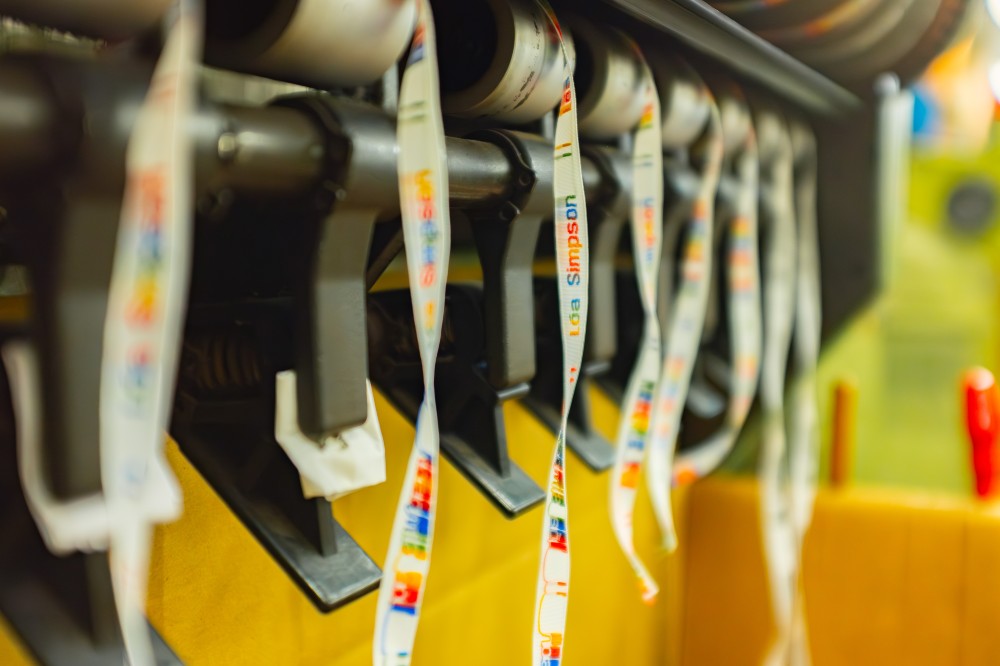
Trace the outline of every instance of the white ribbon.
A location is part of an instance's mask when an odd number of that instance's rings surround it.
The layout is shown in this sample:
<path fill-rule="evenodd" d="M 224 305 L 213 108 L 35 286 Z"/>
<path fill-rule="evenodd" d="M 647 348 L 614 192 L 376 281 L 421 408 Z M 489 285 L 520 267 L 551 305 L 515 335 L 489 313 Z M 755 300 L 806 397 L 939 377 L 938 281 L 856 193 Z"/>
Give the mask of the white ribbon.
<path fill-rule="evenodd" d="M 692 451 L 679 454 L 674 470 L 673 481 L 676 486 L 688 483 L 710 473 L 729 455 L 744 424 L 756 392 L 760 366 L 762 327 L 758 248 L 758 159 L 755 135 L 751 127 L 736 162 L 739 191 L 733 218 L 729 222 L 727 262 L 729 338 L 731 347 L 730 398 L 723 427 L 705 443 Z"/>
<path fill-rule="evenodd" d="M 428 0 L 418 0 L 417 18 L 406 69 L 401 83 L 397 132 L 399 146 L 398 169 L 403 232 L 414 319 L 423 370 L 425 395 L 418 413 L 414 445 L 410 457 L 394 522 L 377 602 L 372 662 L 377 666 L 405 666 L 410 664 L 430 563 L 437 498 L 439 435 L 434 389 L 435 367 L 442 325 L 451 236 L 447 163 L 441 108 L 434 24 Z"/>
<path fill-rule="evenodd" d="M 792 146 L 796 157 L 795 174 L 795 214 L 798 225 L 798 260 L 794 350 L 797 372 L 793 381 L 792 410 L 790 417 L 790 467 L 792 524 L 795 531 L 797 558 L 796 572 L 798 580 L 794 605 L 791 651 L 793 663 L 800 666 L 810 663 L 805 616 L 802 576 L 802 550 L 805 534 L 811 524 L 818 475 L 819 433 L 816 375 L 820 343 L 822 310 L 821 305 L 819 259 L 816 201 L 816 153 L 815 140 L 809 127 L 794 121 L 791 127 Z"/>
<path fill-rule="evenodd" d="M 682 279 L 676 302 L 673 307 L 660 381 L 655 400 L 647 484 L 665 548 L 669 551 L 676 549 L 677 541 L 671 502 L 672 465 L 681 416 L 690 383 L 692 367 L 699 347 L 708 301 L 712 261 L 714 202 L 720 173 L 723 151 L 719 113 L 709 90 L 702 85 L 702 94 L 709 98 L 710 118 L 705 131 L 704 162 L 698 194 L 692 210 L 682 264 Z"/>
<path fill-rule="evenodd" d="M 588 308 L 589 280 L 589 243 L 585 194 L 583 185 L 577 117 L 577 103 L 573 75 L 574 62 L 552 10 L 544 0 L 537 0 L 548 16 L 562 49 L 564 86 L 555 126 L 553 187 L 555 247 L 564 374 L 561 420 L 549 473 L 541 539 L 541 556 L 537 579 L 532 645 L 532 663 L 536 666 L 557 666 L 563 663 L 570 574 L 569 531 L 565 468 L 565 437 L 569 412 L 582 364 Z"/>
<path fill-rule="evenodd" d="M 129 662 L 135 666 L 155 663 L 144 610 L 153 520 L 180 514 L 180 493 L 166 465 L 162 449 L 172 403 L 190 272 L 190 258 L 193 224 L 193 145 L 186 125 L 195 103 L 202 20 L 200 2 L 179 0 L 173 9 L 173 20 L 129 142 L 126 159 L 127 179 L 114 262 L 104 334 L 100 405 L 102 484 L 108 508 L 110 531 L 110 560 L 115 598 Z"/>
<path fill-rule="evenodd" d="M 662 343 L 656 311 L 658 278 L 662 241 L 663 207 L 663 165 L 662 124 L 659 98 L 653 77 L 644 62 L 644 111 L 633 140 L 632 171 L 632 205 L 631 228 L 635 269 L 645 320 L 638 357 L 626 388 L 621 419 L 616 438 L 616 455 L 610 483 L 610 506 L 613 530 L 618 543 L 636 575 L 642 598 L 646 603 L 653 603 L 659 591 L 657 584 L 635 551 L 633 531 L 634 506 L 652 418 L 653 400 L 659 383 Z"/>
<path fill-rule="evenodd" d="M 791 627 L 792 609 L 796 579 L 796 554 L 794 530 L 790 515 L 784 405 L 785 373 L 794 313 L 796 269 L 796 235 L 793 196 L 791 143 L 783 120 L 772 112 L 761 112 L 756 116 L 762 159 L 766 153 L 774 153 L 768 170 L 773 209 L 764 264 L 764 301 L 765 333 L 761 380 L 761 400 L 763 412 L 762 448 L 759 462 L 761 522 L 765 559 L 769 578 L 771 599 L 776 628 L 776 637 L 765 660 L 766 664 L 783 664 L 787 659 Z M 765 135 L 770 145 L 765 152 Z"/>

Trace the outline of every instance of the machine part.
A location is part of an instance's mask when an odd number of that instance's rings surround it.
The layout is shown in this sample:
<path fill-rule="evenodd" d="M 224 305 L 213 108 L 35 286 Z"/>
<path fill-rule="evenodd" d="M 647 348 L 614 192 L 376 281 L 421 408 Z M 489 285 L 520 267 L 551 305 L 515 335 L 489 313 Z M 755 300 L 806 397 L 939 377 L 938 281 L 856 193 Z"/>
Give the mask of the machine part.
<path fill-rule="evenodd" d="M 411 0 L 370 0 L 360 3 L 349 0 L 257 0 L 245 3 L 214 1 L 206 2 L 205 57 L 208 64 L 320 88 L 361 85 L 375 82 L 400 58 L 408 44 L 415 17 L 415 2 Z"/>
<path fill-rule="evenodd" d="M 593 428 L 588 388 L 593 378 L 604 374 L 610 369 L 616 346 L 616 327 L 615 262 L 624 229 L 630 213 L 631 165 L 627 153 L 604 146 L 584 146 L 584 156 L 595 164 L 601 175 L 601 191 L 587 198 L 592 248 L 590 256 L 590 307 L 584 363 L 578 379 L 580 384 L 571 404 L 566 440 L 570 449 L 594 471 L 608 470 L 614 462 L 614 451 L 610 443 Z M 522 402 L 555 434 L 559 431 L 562 400 L 562 353 L 557 304 L 557 287 L 551 279 L 537 278 L 535 284 L 536 333 L 535 338 L 537 367 L 530 391 Z"/>
<path fill-rule="evenodd" d="M 74 0 L 0 0 L 0 15 L 9 16 L 25 22 L 42 25 L 85 36 L 105 39 L 111 41 L 121 41 L 156 28 L 174 0 L 91 0 L 85 3 Z"/>
<path fill-rule="evenodd" d="M 607 4 L 653 28 L 660 35 L 669 35 L 692 49 L 719 62 L 735 75 L 766 87 L 786 100 L 814 113 L 833 119 L 863 107 L 861 98 L 762 39 L 703 0 L 603 0 Z M 813 6 L 814 0 L 790 0 L 773 5 L 801 5 L 807 9 Z M 749 0 L 747 3 L 770 9 L 772 4 Z M 830 0 L 815 0 L 817 7 Z"/>
<path fill-rule="evenodd" d="M 326 502 L 303 499 L 294 469 L 273 441 L 273 386 L 259 380 L 296 365 L 294 325 L 301 338 L 312 330 L 311 307 L 296 307 L 312 289 L 301 247 L 317 248 L 321 230 L 335 224 L 358 242 L 351 258 L 363 257 L 368 225 L 378 215 L 393 217 L 395 205 L 395 137 L 389 117 L 377 107 L 341 100 L 297 100 L 262 108 L 203 103 L 193 123 L 200 210 L 212 209 L 199 216 L 186 352 L 183 357 L 172 431 L 184 452 L 240 518 L 317 605 L 325 611 L 371 590 L 379 578 L 378 568 L 337 525 Z M 58 386 L 45 379 L 46 412 L 73 415 L 47 424 L 74 423 L 73 440 L 62 444 L 60 431 L 45 436 L 54 487 L 71 497 L 99 488 L 96 459 L 96 422 L 88 430 L 86 414 L 96 417 L 95 391 L 70 387 L 96 386 L 100 343 L 100 328 L 87 329 L 85 313 L 58 307 L 59 299 L 78 293 L 103 293 L 109 278 L 74 272 L 109 267 L 122 183 L 121 159 L 130 116 L 117 110 L 136 109 L 149 70 L 126 62 L 10 57 L 0 67 L 0 85 L 5 103 L 16 102 L 31 113 L 0 115 L 0 135 L 11 149 L 0 155 L 3 201 L 9 215 L 0 237 L 7 260 L 27 265 L 35 301 L 35 317 L 7 328 L 5 333 L 35 337 L 58 375 Z M 538 136 L 488 133 L 475 139 L 448 139 L 452 203 L 468 210 L 486 237 L 495 234 L 517 240 L 491 258 L 499 271 L 488 280 L 493 321 L 504 321 L 506 307 L 518 323 L 491 329 L 489 365 L 500 369 L 494 379 L 510 386 L 497 390 L 484 379 L 476 380 L 493 395 L 494 437 L 504 437 L 501 402 L 524 393 L 534 372 L 531 262 L 538 225 L 551 211 L 550 193 L 532 185 L 551 168 L 551 144 Z M 478 483 L 506 493 L 504 510 L 514 514 L 541 500 L 544 492 L 512 464 L 504 477 L 493 470 L 504 469 L 503 457 L 494 456 L 492 466 L 469 442 L 453 438 L 444 444 L 448 457 L 465 461 L 464 471 Z M 364 356 L 350 341 L 364 344 L 363 323 L 346 338 L 315 335 L 319 345 L 337 341 L 333 354 L 353 354 L 351 377 L 363 378 Z M 316 412 L 318 430 L 347 423 L 360 415 L 348 403 Z M 362 305 L 371 267 L 358 265 L 352 271 L 349 306 Z M 608 185 L 592 161 L 583 161 L 588 195 Z M 80 300 L 94 306 L 93 322 L 102 322 L 100 299 Z M 482 419 L 468 421 L 467 432 L 481 433 Z M 50 243 L 61 228 L 67 229 L 67 243 Z M 85 317 L 66 323 L 46 313 Z M 516 337 L 497 337 L 501 330 L 516 331 Z M 86 253 L 78 259 L 51 252 Z M 88 135 L 82 133 L 84 116 L 90 118 Z M 94 250 L 107 247 L 106 262 Z M 72 240 L 76 228 L 87 240 Z M 208 350 L 198 340 L 213 340 Z"/>
<path fill-rule="evenodd" d="M 41 416 L 37 425 L 44 445 L 42 477 L 49 491 L 58 501 L 69 501 L 101 492 L 98 387 L 103 344 L 103 327 L 123 189 L 125 145 L 148 78 L 99 75 L 112 69 L 123 74 L 131 68 L 115 64 L 99 72 L 87 64 L 72 60 L 13 58 L 5 66 L 5 81 L 14 82 L 23 114 L 7 115 L 5 132 L 23 133 L 9 145 L 37 156 L 26 161 L 27 171 L 9 174 L 0 183 L 0 196 L 8 217 L 2 232 L 5 261 L 25 266 L 31 287 L 32 306 L 27 319 L 3 331 L 4 337 L 28 337 L 37 352 Z M 17 581 L 4 588 L 3 612 L 37 654 L 54 664 L 102 663 L 123 658 L 121 639 L 114 628 L 117 624 L 106 555 L 73 555 L 72 564 L 40 550 L 22 569 L 2 566 Z M 117 116 L 106 112 L 91 115 L 83 132 L 83 108 L 107 109 L 108 100 L 119 102 L 126 111 Z M 34 525 L 29 523 L 29 538 L 38 539 Z M 20 512 L 4 510 L 13 522 Z M 165 663 L 178 663 L 165 650 Z"/>
<path fill-rule="evenodd" d="M 397 214 L 395 133 L 391 118 L 378 107 L 343 99 L 305 95 L 278 99 L 279 109 L 308 120 L 322 138 L 318 148 L 320 168 L 311 187 L 295 203 L 249 206 L 240 204 L 203 238 L 208 245 L 197 262 L 189 321 L 186 382 L 182 382 L 174 424 L 180 446 L 235 512 L 317 606 L 327 612 L 376 588 L 382 572 L 335 521 L 329 500 L 303 498 L 299 472 L 274 441 L 274 377 L 280 370 L 295 369 L 299 429 L 316 442 L 364 423 L 368 412 L 366 303 L 369 248 L 376 220 Z M 228 262 L 209 259 L 240 243 L 250 243 L 260 251 L 231 256 Z M 199 352 L 198 340 L 220 341 Z M 280 230 L 289 218 L 298 221 L 294 229 Z M 212 293 L 221 286 L 227 293 Z"/>
<path fill-rule="evenodd" d="M 575 37 L 576 63 L 574 76 L 577 88 L 579 111 L 579 133 L 585 138 L 601 140 L 611 139 L 629 131 L 638 123 L 642 113 L 643 66 L 639 55 L 629 39 L 619 31 L 605 27 L 599 28 L 589 21 L 571 14 L 566 20 Z"/>
<path fill-rule="evenodd" d="M 710 104 L 701 89 L 699 80 L 689 66 L 677 59 L 658 54 L 650 58 L 650 67 L 660 94 L 663 120 L 662 133 L 664 147 L 668 149 L 687 148 L 701 135 L 710 115 Z"/>
<path fill-rule="evenodd" d="M 367 262 L 374 224 L 381 216 L 392 217 L 398 210 L 398 195 L 393 177 L 396 165 L 395 151 L 385 148 L 395 146 L 395 129 L 389 116 L 362 103 L 306 95 L 282 99 L 281 104 L 300 109 L 326 129 L 325 174 L 317 194 L 333 211 L 302 239 L 300 261 L 294 277 L 295 299 L 307 307 L 296 307 L 296 330 L 294 336 L 299 422 L 302 432 L 316 440 L 364 422 L 367 416 L 365 303 Z"/>
<path fill-rule="evenodd" d="M 968 5 L 967 0 L 914 0 L 911 8 L 893 11 L 895 20 L 891 23 L 886 19 L 884 31 L 876 39 L 872 27 L 867 25 L 858 30 L 869 36 L 866 42 L 847 53 L 803 53 L 802 58 L 832 76 L 844 81 L 869 83 L 881 73 L 894 72 L 905 82 L 918 75 L 944 47 L 955 33 Z M 903 4 L 906 0 L 898 0 L 898 4 Z"/>
<path fill-rule="evenodd" d="M 487 338 L 488 376 L 491 385 L 497 388 L 508 388 L 531 380 L 535 373 L 534 334 L 532 298 L 532 269 L 540 225 L 552 215 L 552 176 L 551 144 L 540 137 L 510 131 L 488 130 L 471 136 L 479 140 L 492 141 L 503 148 L 515 170 L 512 196 L 497 208 L 472 207 L 466 211 L 473 224 L 473 235 L 482 266 Z"/>
<path fill-rule="evenodd" d="M 709 117 L 710 107 L 699 87 L 699 81 L 688 65 L 675 58 L 653 55 L 648 62 L 660 96 L 662 121 L 661 132 L 666 153 L 664 157 L 664 212 L 661 257 L 657 291 L 657 310 L 661 331 L 668 330 L 669 313 L 679 269 L 678 254 L 684 232 L 684 221 L 688 218 L 697 197 L 700 179 L 691 163 L 689 148 L 702 134 Z M 635 279 L 630 265 L 617 273 L 617 349 L 608 374 L 600 377 L 597 382 L 615 400 L 621 400 L 636 360 L 642 330 L 633 323 L 642 319 L 642 311 Z"/>
<path fill-rule="evenodd" d="M 535 278 L 534 296 L 536 319 L 535 351 L 537 360 L 537 368 L 529 391 L 522 403 L 554 434 L 558 433 L 560 426 L 562 399 L 562 377 L 561 373 L 562 347 L 559 337 L 558 298 L 557 289 L 551 277 Z M 565 439 L 566 444 L 591 470 L 598 472 L 610 469 L 614 460 L 614 452 L 610 444 L 593 426 L 588 388 L 594 371 L 588 369 L 589 364 L 585 363 L 579 374 L 577 390 L 570 408 Z"/>
<path fill-rule="evenodd" d="M 55 666 L 110 666 L 121 664 L 125 656 L 116 614 L 107 553 L 74 553 L 54 555 L 41 537 L 26 501 L 19 478 L 16 447 L 6 447 L 0 474 L 0 503 L 3 507 L 3 538 L 0 552 L 0 611 L 33 657 L 43 664 Z M 12 410 L 12 394 L 6 373 L 0 371 L 0 436 L 7 442 L 19 435 L 22 428 L 32 428 L 23 419 L 23 412 L 16 415 Z M 182 663 L 153 628 L 149 626 L 157 666 L 178 666 Z"/>
<path fill-rule="evenodd" d="M 469 118 L 490 117 L 511 123 L 522 124 L 537 120 L 555 108 L 562 94 L 564 61 L 559 41 L 551 21 L 540 4 L 532 0 L 433 0 L 432 5 L 436 23 L 440 58 L 442 103 L 445 114 Z"/>
<path fill-rule="evenodd" d="M 846 0 L 782 0 L 764 3 L 753 0 L 709 0 L 709 4 L 730 16 L 751 29 L 782 29 L 811 22 L 831 13 L 844 4 Z"/>
<path fill-rule="evenodd" d="M 444 456 L 500 510 L 509 517 L 515 517 L 545 500 L 545 493 L 523 470 L 509 459 L 502 403 L 525 395 L 528 388 L 524 382 L 502 389 L 493 387 L 479 368 L 488 356 L 484 293 L 475 287 L 449 285 L 446 296 L 443 335 L 435 372 L 441 450 Z M 370 350 L 373 381 L 403 415 L 415 422 L 422 394 L 419 354 L 417 350 L 409 294 L 403 290 L 372 293 L 369 302 L 369 318 L 372 335 Z"/>
<path fill-rule="evenodd" d="M 919 74 L 954 34 L 970 3 L 966 0 L 792 0 L 774 3 L 745 2 L 741 0 L 719 0 L 713 5 L 799 60 L 836 79 L 855 86 L 869 85 L 880 73 L 893 72 L 906 82 Z"/>

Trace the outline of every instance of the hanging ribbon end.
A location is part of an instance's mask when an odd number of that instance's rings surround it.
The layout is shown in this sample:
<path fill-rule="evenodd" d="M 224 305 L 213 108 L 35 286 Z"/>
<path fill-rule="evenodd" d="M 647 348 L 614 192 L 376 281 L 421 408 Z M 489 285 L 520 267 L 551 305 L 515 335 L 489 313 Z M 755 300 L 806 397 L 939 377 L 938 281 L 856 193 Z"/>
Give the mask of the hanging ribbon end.
<path fill-rule="evenodd" d="M 654 606 L 658 598 L 659 590 L 658 586 L 651 580 L 640 580 L 639 582 L 641 595 L 643 603 L 650 607 Z"/>

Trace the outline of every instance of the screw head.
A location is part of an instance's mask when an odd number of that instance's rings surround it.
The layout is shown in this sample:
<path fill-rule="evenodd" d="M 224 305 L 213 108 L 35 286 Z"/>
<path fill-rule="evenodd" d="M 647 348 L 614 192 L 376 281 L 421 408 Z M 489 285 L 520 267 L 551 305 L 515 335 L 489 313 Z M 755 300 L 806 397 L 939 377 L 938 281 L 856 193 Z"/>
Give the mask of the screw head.
<path fill-rule="evenodd" d="M 220 135 L 217 141 L 217 154 L 220 160 L 227 162 L 234 160 L 238 153 L 239 149 L 239 143 L 237 135 L 233 132 L 227 131 Z"/>

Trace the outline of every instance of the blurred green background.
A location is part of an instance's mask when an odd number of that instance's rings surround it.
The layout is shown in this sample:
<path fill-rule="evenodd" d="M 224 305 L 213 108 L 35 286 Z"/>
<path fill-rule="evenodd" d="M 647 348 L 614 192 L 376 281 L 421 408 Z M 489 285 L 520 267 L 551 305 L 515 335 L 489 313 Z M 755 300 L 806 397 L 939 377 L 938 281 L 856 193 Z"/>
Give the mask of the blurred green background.
<path fill-rule="evenodd" d="M 851 380 L 858 390 L 857 445 L 853 453 L 853 482 L 862 485 L 883 485 L 968 494 L 971 486 L 968 444 L 964 429 L 960 382 L 963 371 L 978 364 L 997 371 L 1000 264 L 1000 235 L 995 208 L 985 216 L 986 224 L 973 232 L 950 223 L 949 202 L 955 190 L 973 181 L 986 193 L 1000 183 L 1000 140 L 995 129 L 984 151 L 975 155 L 960 155 L 916 145 L 911 156 L 908 202 L 904 219 L 883 234 L 890 259 L 882 294 L 827 346 L 821 363 L 819 387 L 823 421 L 822 479 L 827 477 L 834 384 Z"/>

